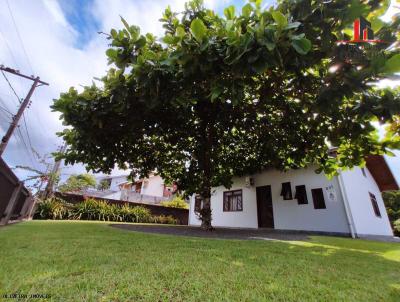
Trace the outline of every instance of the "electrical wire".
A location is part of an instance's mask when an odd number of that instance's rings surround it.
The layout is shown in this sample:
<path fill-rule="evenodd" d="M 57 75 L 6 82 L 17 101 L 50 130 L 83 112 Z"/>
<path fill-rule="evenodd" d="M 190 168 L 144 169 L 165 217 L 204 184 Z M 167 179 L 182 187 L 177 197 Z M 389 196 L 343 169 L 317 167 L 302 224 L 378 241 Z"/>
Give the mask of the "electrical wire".
<path fill-rule="evenodd" d="M 13 115 L 9 110 L 4 107 L 0 105 L 0 109 L 4 112 L 9 114 L 9 115 L 13 116 Z"/>
<path fill-rule="evenodd" d="M 1 29 L 0 27 L 0 32 L 2 36 L 6 46 L 16 67 L 19 69 L 19 67 L 16 59 L 13 52 L 12 53 L 11 47 L 10 47 L 5 35 Z"/>
<path fill-rule="evenodd" d="M 32 167 L 38 167 L 35 164 L 36 162 L 32 154 L 32 152 L 29 152 L 29 149 L 22 134 L 20 127 L 17 127 L 17 131 L 16 131 L 23 144 L 25 148 L 24 149 L 26 152 L 32 165 Z"/>
<path fill-rule="evenodd" d="M 9 80 L 3 71 L 2 69 L 1 72 L 4 78 L 8 84 L 10 88 L 13 92 L 17 99 L 20 105 L 21 102 L 21 99 L 20 98 L 11 84 Z"/>
<path fill-rule="evenodd" d="M 32 65 L 30 61 L 29 57 L 27 53 L 22 39 L 17 25 L 8 0 L 6 0 L 7 5 L 16 31 L 17 33 L 18 38 L 21 44 L 22 48 L 27 60 L 29 66 L 31 70 L 32 74 L 34 74 L 34 69 L 33 71 Z"/>
<path fill-rule="evenodd" d="M 8 107 L 3 99 L 0 96 L 0 105 L 1 103 L 0 107 L 4 109 L 2 110 L 8 113 L 13 116 L 14 115 Z"/>
<path fill-rule="evenodd" d="M 32 153 L 34 149 L 32 145 L 31 139 L 29 134 L 27 125 L 25 117 L 25 115 L 23 112 L 23 120 L 25 128 L 26 135 L 28 139 L 29 147 L 30 145 L 30 150 L 32 150 Z"/>

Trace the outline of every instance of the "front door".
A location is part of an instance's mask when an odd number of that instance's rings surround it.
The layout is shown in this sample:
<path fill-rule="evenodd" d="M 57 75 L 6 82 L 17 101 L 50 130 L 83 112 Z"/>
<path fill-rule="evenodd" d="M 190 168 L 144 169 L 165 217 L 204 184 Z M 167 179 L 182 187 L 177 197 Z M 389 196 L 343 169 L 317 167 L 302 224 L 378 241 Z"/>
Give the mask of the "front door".
<path fill-rule="evenodd" d="M 274 228 L 273 209 L 272 203 L 271 186 L 267 185 L 269 186 L 264 186 L 256 187 L 257 208 L 258 216 L 258 227 L 269 228 Z"/>

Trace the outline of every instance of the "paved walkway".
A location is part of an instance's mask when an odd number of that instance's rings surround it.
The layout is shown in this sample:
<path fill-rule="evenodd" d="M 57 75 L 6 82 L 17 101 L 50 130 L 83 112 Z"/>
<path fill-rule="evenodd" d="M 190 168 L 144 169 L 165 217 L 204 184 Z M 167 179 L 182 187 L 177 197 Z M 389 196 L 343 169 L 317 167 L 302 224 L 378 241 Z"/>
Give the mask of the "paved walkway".
<path fill-rule="evenodd" d="M 181 236 L 200 237 L 204 238 L 225 239 L 257 240 L 273 240 L 296 241 L 301 241 L 308 240 L 310 235 L 336 236 L 345 237 L 334 233 L 311 232 L 303 231 L 290 231 L 270 229 L 242 229 L 220 228 L 208 232 L 203 230 L 198 227 L 169 225 L 123 224 L 110 224 L 110 226 L 126 230 L 133 231 L 157 234 L 176 235 Z M 378 236 L 366 236 L 359 239 L 387 242 L 396 242 L 400 243 L 400 237 Z"/>
<path fill-rule="evenodd" d="M 209 238 L 253 240 L 257 239 L 262 240 L 309 240 L 308 236 L 311 233 L 299 232 L 280 231 L 272 229 L 239 229 L 217 228 L 212 231 L 204 231 L 198 227 L 162 225 L 145 225 L 123 224 L 111 224 L 110 226 L 126 230 L 149 233 L 173 235 Z"/>

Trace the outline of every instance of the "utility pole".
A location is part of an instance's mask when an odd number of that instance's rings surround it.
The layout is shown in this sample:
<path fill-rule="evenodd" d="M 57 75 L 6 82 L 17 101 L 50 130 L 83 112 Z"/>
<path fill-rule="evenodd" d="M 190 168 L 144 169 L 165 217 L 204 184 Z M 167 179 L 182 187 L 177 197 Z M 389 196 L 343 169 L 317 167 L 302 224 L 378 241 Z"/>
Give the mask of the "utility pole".
<path fill-rule="evenodd" d="M 43 198 L 46 199 L 52 195 L 54 183 L 54 179 L 60 168 L 61 162 L 61 160 L 57 160 L 55 163 L 51 172 L 51 174 L 48 174 L 49 179 L 48 180 L 44 194 Z M 66 149 L 67 145 L 65 142 L 64 144 L 60 149 L 60 153 L 64 153 Z"/>
<path fill-rule="evenodd" d="M 31 97 L 36 87 L 43 85 L 49 85 L 48 83 L 41 81 L 39 77 L 28 76 L 23 74 L 20 74 L 19 71 L 0 65 L 0 70 L 11 73 L 18 76 L 34 81 L 26 97 L 21 104 L 16 115 L 14 116 L 9 128 L 4 136 L 1 141 L 0 146 L 0 157 L 1 157 L 15 129 L 18 125 L 20 119 L 24 111 L 28 105 Z"/>

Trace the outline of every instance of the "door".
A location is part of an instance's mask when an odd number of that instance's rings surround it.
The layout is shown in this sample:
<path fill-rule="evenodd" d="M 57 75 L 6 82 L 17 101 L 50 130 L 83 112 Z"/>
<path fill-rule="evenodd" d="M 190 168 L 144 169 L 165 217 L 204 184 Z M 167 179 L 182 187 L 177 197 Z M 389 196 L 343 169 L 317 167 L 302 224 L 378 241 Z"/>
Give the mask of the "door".
<path fill-rule="evenodd" d="M 258 216 L 258 227 L 269 228 L 274 228 L 273 209 L 272 203 L 271 186 L 267 185 L 269 186 L 264 186 L 256 187 L 257 210 Z"/>

